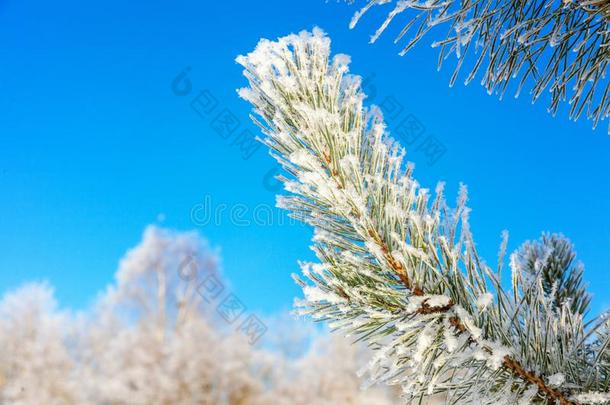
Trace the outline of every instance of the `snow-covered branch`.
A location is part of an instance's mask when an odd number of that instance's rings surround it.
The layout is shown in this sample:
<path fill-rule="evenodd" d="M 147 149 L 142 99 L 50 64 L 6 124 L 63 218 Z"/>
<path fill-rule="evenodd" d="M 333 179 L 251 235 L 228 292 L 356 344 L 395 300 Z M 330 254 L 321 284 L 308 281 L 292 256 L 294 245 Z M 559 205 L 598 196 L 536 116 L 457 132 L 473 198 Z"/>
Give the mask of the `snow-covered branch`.
<path fill-rule="evenodd" d="M 352 19 L 350 27 L 354 27 L 362 18 L 377 9 L 386 8 L 386 17 L 371 38 L 372 43 L 394 22 L 402 27 L 397 34 L 396 42 L 404 41 L 402 56 L 437 28 L 445 28 L 445 38 L 432 42 L 432 46 L 439 48 L 438 69 L 453 53 L 457 58 L 451 81 L 452 86 L 462 70 L 468 70 L 465 80 L 466 85 L 481 73 L 481 83 L 489 94 L 498 93 L 502 98 L 511 81 L 516 81 L 516 96 L 525 87 L 530 87 L 534 102 L 547 90 L 551 95 L 550 111 L 555 114 L 562 103 L 568 101 L 570 118 L 576 119 L 584 113 L 595 125 L 610 115 L 609 83 L 605 74 L 608 66 L 610 33 L 608 26 L 610 15 L 610 2 L 606 0 L 541 0 L 521 1 L 498 0 L 345 0 L 349 3 L 363 3 Z"/>
<path fill-rule="evenodd" d="M 375 107 L 365 108 L 359 77 L 348 73 L 349 56 L 339 54 L 331 58 L 329 38 L 319 29 L 312 31 L 268 41 L 263 39 L 252 53 L 238 58 L 250 85 L 238 93 L 253 105 L 257 116 L 253 118 L 266 136 L 263 140 L 288 174 L 282 178 L 290 195 L 278 197 L 278 204 L 315 228 L 313 248 L 321 263 L 301 265 L 305 279 L 295 277 L 304 290 L 305 300 L 299 303 L 302 312 L 330 322 L 330 326 L 366 341 L 378 351 L 366 369 L 371 381 L 400 385 L 408 402 L 444 392 L 449 403 L 506 404 L 556 401 L 563 404 L 575 403 L 574 393 L 604 389 L 604 382 L 589 372 L 599 366 L 589 354 L 588 337 L 592 330 L 586 329 L 580 312 L 573 312 L 568 297 L 557 295 L 581 290 L 562 287 L 557 293 L 546 291 L 540 276 L 525 275 L 517 256 L 513 256 L 513 292 L 503 289 L 499 275 L 487 266 L 478 254 L 469 229 L 466 190 L 462 185 L 455 209 L 445 203 L 442 183 L 432 195 L 412 178 L 412 166 L 403 162 L 405 151 L 386 134 L 383 118 Z M 569 286 L 576 285 L 580 275 L 570 279 L 570 268 L 564 270 Z M 540 259 L 542 269 L 556 268 Z"/>

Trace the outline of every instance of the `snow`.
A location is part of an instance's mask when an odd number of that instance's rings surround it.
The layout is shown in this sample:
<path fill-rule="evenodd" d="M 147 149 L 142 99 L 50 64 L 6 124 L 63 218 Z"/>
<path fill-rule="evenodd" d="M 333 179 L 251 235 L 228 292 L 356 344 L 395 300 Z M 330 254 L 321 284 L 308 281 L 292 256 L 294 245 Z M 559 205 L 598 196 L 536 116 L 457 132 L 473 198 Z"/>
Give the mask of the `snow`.
<path fill-rule="evenodd" d="M 491 293 L 487 292 L 479 296 L 476 301 L 476 304 L 479 309 L 484 310 L 493 302 L 493 296 Z"/>
<path fill-rule="evenodd" d="M 442 295 L 428 295 L 424 297 L 426 297 L 426 301 L 427 305 L 434 308 L 437 307 L 444 307 L 449 305 L 451 301 L 449 297 Z"/>
<path fill-rule="evenodd" d="M 447 315 L 443 321 L 444 327 L 443 336 L 446 349 L 449 353 L 452 353 L 459 347 L 458 340 L 455 334 L 454 329 L 449 322 L 449 318 Z"/>
<path fill-rule="evenodd" d="M 340 303 L 344 301 L 344 299 L 336 295 L 322 290 L 318 287 L 306 286 L 303 290 L 305 297 L 309 302 L 314 303 L 324 302 L 333 303 Z"/>
<path fill-rule="evenodd" d="M 564 374 L 560 373 L 556 373 L 548 377 L 548 384 L 552 386 L 558 387 L 562 385 L 565 381 L 565 377 Z"/>
<path fill-rule="evenodd" d="M 610 399 L 610 392 L 589 392 L 574 396 L 572 399 L 583 404 L 602 404 L 607 403 Z"/>
<path fill-rule="evenodd" d="M 507 348 L 499 345 L 492 348 L 492 352 L 487 361 L 488 366 L 495 371 L 499 369 L 502 365 L 506 356 L 511 354 L 510 350 Z"/>
<path fill-rule="evenodd" d="M 430 347 L 433 344 L 435 336 L 434 334 L 435 330 L 434 327 L 429 325 L 421 332 L 417 340 L 416 350 L 413 355 L 413 360 L 416 362 L 421 362 L 424 358 L 425 353 Z"/>

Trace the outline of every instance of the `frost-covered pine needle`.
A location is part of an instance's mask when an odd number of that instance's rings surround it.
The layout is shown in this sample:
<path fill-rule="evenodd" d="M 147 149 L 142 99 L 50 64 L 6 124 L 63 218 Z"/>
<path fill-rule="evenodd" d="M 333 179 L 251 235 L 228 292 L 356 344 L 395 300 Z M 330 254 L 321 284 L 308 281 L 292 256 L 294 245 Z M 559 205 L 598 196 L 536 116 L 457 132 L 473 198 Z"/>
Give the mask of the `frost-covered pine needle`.
<path fill-rule="evenodd" d="M 515 91 L 517 97 L 524 87 L 529 87 L 534 102 L 547 90 L 551 96 L 549 111 L 554 115 L 562 102 L 569 102 L 569 117 L 575 120 L 583 113 L 596 124 L 610 115 L 610 84 L 605 76 L 610 54 L 610 32 L 607 25 L 610 20 L 610 0 L 533 0 L 527 1 L 497 0 L 345 0 L 349 3 L 364 3 L 353 16 L 350 27 L 354 27 L 365 14 L 373 14 L 373 9 L 384 8 L 387 16 L 371 39 L 372 43 L 394 22 L 400 29 L 395 41 L 405 43 L 400 53 L 404 55 L 432 30 L 441 27 L 446 37 L 431 44 L 439 48 L 438 69 L 451 54 L 456 55 L 456 65 L 450 82 L 453 86 L 462 69 L 467 71 L 465 83 L 470 83 L 480 72 L 481 82 L 489 94 L 496 93 L 503 96 L 511 80 L 516 81 Z"/>

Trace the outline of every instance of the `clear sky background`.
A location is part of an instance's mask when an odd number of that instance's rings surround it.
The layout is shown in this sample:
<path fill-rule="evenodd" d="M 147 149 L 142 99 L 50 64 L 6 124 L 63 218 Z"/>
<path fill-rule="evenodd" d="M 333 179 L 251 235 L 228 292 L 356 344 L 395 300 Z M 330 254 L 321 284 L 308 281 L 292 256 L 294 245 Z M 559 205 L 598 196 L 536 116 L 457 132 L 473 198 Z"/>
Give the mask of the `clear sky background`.
<path fill-rule="evenodd" d="M 237 134 L 246 129 L 256 134 L 256 127 L 248 121 L 249 106 L 236 96 L 235 89 L 246 84 L 234 56 L 252 50 L 260 37 L 272 38 L 320 25 L 332 38 L 334 51 L 352 55 L 352 72 L 373 78 L 368 87 L 376 103 L 393 96 L 403 109 L 400 117 L 388 122 L 391 131 L 410 113 L 425 126 L 425 137 L 433 136 L 443 144 L 447 152 L 432 166 L 423 151 L 410 147 L 409 159 L 416 164 L 415 175 L 424 186 L 433 187 L 439 179 L 447 182 L 449 196 L 454 195 L 460 181 L 469 185 L 473 229 L 481 251 L 490 263 L 495 263 L 501 230 L 510 230 L 512 250 L 525 240 L 537 238 L 542 231 L 562 232 L 572 239 L 585 266 L 597 311 L 610 305 L 610 213 L 610 140 L 604 123 L 594 132 L 587 121 L 571 122 L 561 112 L 556 119 L 547 114 L 544 100 L 533 106 L 526 96 L 498 101 L 478 85 L 447 87 L 451 69 L 436 70 L 436 51 L 429 48 L 431 37 L 402 59 L 388 34 L 373 46 L 367 40 L 382 16 L 371 14 L 352 32 L 347 27 L 354 9 L 344 4 L 321 0 L 211 1 L 64 1 L 0 0 L 0 281 L 0 293 L 29 280 L 47 280 L 55 286 L 61 305 L 84 308 L 101 288 L 111 281 L 121 255 L 138 242 L 146 225 L 153 223 L 182 230 L 197 229 L 222 251 L 224 270 L 236 293 L 250 309 L 266 313 L 290 308 L 299 291 L 289 274 L 298 270 L 297 259 L 312 259 L 308 246 L 312 231 L 305 226 L 292 224 L 275 209 L 272 224 L 234 224 L 225 209 L 216 223 L 193 222 L 191 213 L 198 204 L 239 208 L 243 218 L 252 220 L 256 208 L 260 220 L 274 204 L 275 192 L 265 185 L 265 177 L 276 165 L 262 147 L 246 160 L 239 147 L 213 130 L 214 115 L 226 109 L 241 121 Z M 189 106 L 193 98 L 206 89 L 219 103 L 213 115 L 201 117 Z M 182 97 L 172 91 L 172 80 L 188 66 L 192 92 Z"/>

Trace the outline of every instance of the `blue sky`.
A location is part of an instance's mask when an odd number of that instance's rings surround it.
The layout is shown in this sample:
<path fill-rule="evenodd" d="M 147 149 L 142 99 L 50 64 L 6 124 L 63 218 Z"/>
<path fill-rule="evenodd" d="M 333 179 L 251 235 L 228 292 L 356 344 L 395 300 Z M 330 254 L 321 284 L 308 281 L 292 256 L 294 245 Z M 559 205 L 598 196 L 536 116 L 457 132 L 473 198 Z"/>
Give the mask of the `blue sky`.
<path fill-rule="evenodd" d="M 511 231 L 511 248 L 546 231 L 561 232 L 571 238 L 586 268 L 596 311 L 609 305 L 610 233 L 610 139 L 603 124 L 594 132 L 587 121 L 571 122 L 561 112 L 556 119 L 547 114 L 544 101 L 533 106 L 527 98 L 496 100 L 477 85 L 447 87 L 451 70 L 436 71 L 436 51 L 429 48 L 432 38 L 401 59 L 389 35 L 373 46 L 367 41 L 380 17 L 369 16 L 352 32 L 347 27 L 353 8 L 326 0 L 290 1 L 156 1 L 57 2 L 0 0 L 0 247 L 0 292 L 30 280 L 47 280 L 55 286 L 61 304 L 77 308 L 86 306 L 98 291 L 111 281 L 120 256 L 138 242 L 145 225 L 155 223 L 178 229 L 197 229 L 222 251 L 224 270 L 236 293 L 250 309 L 267 313 L 290 308 L 299 291 L 290 278 L 298 259 L 309 259 L 311 230 L 276 215 L 272 225 L 233 225 L 225 210 L 218 223 L 203 224 L 191 219 L 193 208 L 203 203 L 241 210 L 245 219 L 274 205 L 274 193 L 263 181 L 275 164 L 262 147 L 246 160 L 234 138 L 245 130 L 256 133 L 256 127 L 248 121 L 249 106 L 237 97 L 235 89 L 246 84 L 233 57 L 251 50 L 260 37 L 274 38 L 317 25 L 330 33 L 334 51 L 352 55 L 352 71 L 370 78 L 368 87 L 375 103 L 394 101 L 401 114 L 389 120 L 390 131 L 411 114 L 425 127 L 424 139 L 434 135 L 447 151 L 434 165 L 414 142 L 408 158 L 416 164 L 415 174 L 422 184 L 432 187 L 439 179 L 447 182 L 449 195 L 454 195 L 460 181 L 469 185 L 473 229 L 480 248 L 489 262 L 494 263 L 502 229 Z M 240 120 L 239 129 L 227 140 L 214 130 L 214 116 L 225 110 Z M 191 101 L 204 89 L 218 104 L 211 116 L 199 116 L 190 106 Z M 189 66 L 190 94 L 179 97 L 172 89 L 172 80 Z"/>

